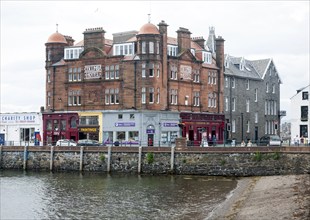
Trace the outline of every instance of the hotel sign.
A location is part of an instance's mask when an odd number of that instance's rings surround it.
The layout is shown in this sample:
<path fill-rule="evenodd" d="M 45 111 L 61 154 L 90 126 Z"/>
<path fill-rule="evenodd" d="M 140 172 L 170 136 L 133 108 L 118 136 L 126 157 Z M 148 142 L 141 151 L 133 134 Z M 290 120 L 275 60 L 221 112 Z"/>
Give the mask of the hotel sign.
<path fill-rule="evenodd" d="M 101 65 L 86 65 L 84 68 L 84 79 L 96 79 L 101 78 L 102 74 L 102 70 Z"/>
<path fill-rule="evenodd" d="M 191 66 L 181 65 L 180 66 L 180 77 L 184 79 L 184 80 L 188 80 L 192 79 L 191 72 L 192 74 L 192 70 Z"/>

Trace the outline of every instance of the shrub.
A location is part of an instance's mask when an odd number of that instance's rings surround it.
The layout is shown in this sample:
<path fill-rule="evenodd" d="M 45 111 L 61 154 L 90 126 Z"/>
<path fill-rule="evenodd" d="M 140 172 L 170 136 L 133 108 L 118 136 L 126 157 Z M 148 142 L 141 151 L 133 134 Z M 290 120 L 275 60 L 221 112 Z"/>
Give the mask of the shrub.
<path fill-rule="evenodd" d="M 105 160 L 105 155 L 104 154 L 100 154 L 99 158 L 103 163 Z"/>
<path fill-rule="evenodd" d="M 222 166 L 226 164 L 226 160 L 223 159 L 222 158 L 221 163 Z"/>
<path fill-rule="evenodd" d="M 154 162 L 154 154 L 152 152 L 148 152 L 146 156 L 147 156 L 147 160 L 148 164 L 150 164 Z"/>
<path fill-rule="evenodd" d="M 278 152 L 274 152 L 272 156 L 273 159 L 275 160 L 279 160 L 280 157 L 280 153 Z"/>
<path fill-rule="evenodd" d="M 254 160 L 259 162 L 260 161 L 262 160 L 262 156 L 261 152 L 256 152 L 254 155 L 254 159 L 253 157 Z"/>

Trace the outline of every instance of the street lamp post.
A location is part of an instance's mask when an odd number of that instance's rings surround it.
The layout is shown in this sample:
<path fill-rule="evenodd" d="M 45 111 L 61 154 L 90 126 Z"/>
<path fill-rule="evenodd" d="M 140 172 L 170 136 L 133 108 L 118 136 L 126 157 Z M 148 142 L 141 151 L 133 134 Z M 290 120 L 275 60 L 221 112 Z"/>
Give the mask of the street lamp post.
<path fill-rule="evenodd" d="M 242 140 L 241 141 L 245 140 L 244 139 L 244 135 L 243 124 L 243 113 L 241 113 L 241 134 Z"/>

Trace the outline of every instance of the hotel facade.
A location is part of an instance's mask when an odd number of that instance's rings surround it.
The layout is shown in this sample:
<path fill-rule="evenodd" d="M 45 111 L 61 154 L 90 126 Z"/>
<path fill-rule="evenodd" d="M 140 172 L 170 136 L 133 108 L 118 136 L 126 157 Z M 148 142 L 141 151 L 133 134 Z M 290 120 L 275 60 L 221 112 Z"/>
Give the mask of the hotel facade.
<path fill-rule="evenodd" d="M 203 136 L 216 138 L 217 142 L 224 142 L 225 118 L 223 109 L 224 61 L 224 41 L 222 37 L 215 38 L 214 43 L 216 50 L 212 51 L 207 45 L 203 37 L 191 37 L 191 33 L 188 29 L 180 27 L 176 32 L 177 38 L 168 37 L 168 25 L 162 20 L 157 26 L 151 23 L 146 23 L 137 31 L 127 31 L 113 34 L 113 39 L 106 39 L 104 28 L 90 28 L 83 31 L 84 39 L 75 44 L 73 38 L 56 32 L 49 37 L 45 45 L 46 51 L 46 104 L 43 113 L 43 139 L 46 144 L 53 144 L 59 139 L 65 138 L 77 140 L 86 138 L 95 139 L 108 144 L 118 141 L 122 144 L 127 145 L 169 146 L 174 144 L 176 137 L 184 136 L 191 145 L 199 145 Z M 61 132 L 56 131 L 65 126 Z"/>

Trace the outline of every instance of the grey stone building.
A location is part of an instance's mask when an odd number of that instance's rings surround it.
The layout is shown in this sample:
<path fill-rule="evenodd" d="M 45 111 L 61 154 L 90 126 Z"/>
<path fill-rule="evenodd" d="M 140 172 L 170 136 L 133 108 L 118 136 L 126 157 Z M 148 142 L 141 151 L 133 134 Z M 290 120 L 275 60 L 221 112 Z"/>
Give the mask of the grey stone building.
<path fill-rule="evenodd" d="M 237 143 L 251 139 L 253 142 L 257 142 L 259 138 L 266 134 L 280 134 L 280 85 L 282 82 L 276 68 L 273 60 L 269 58 L 260 60 L 247 60 L 242 57 L 234 57 L 229 55 L 225 55 L 224 88 L 224 108 L 226 124 L 227 124 L 226 128 L 225 136 L 227 140 L 235 139 Z"/>

